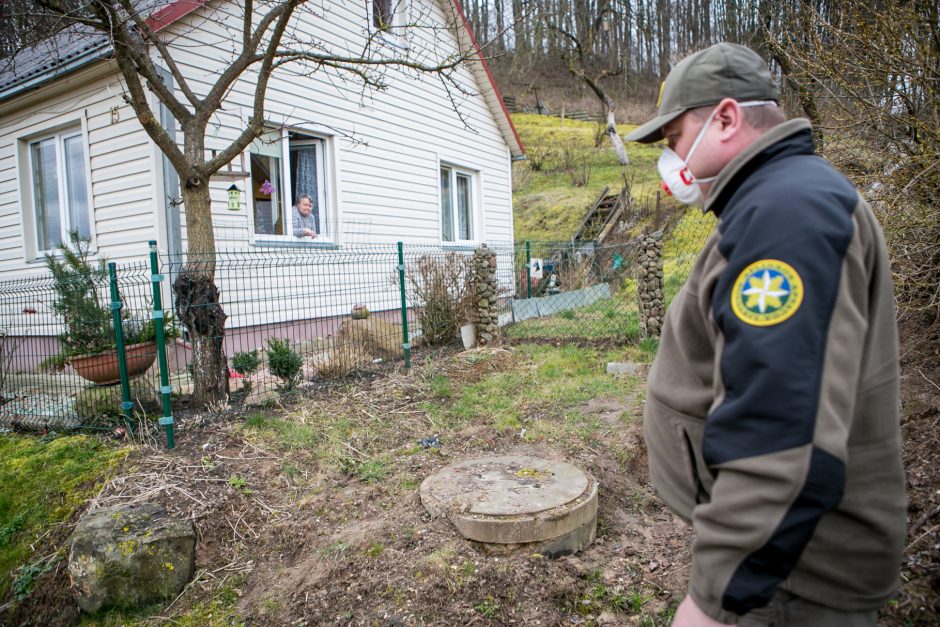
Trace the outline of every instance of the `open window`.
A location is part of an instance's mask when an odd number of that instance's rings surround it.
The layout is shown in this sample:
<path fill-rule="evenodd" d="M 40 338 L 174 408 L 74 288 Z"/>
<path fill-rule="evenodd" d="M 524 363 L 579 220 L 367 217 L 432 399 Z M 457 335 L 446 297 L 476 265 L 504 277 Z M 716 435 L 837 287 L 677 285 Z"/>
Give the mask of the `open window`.
<path fill-rule="evenodd" d="M 92 235 L 92 226 L 87 148 L 81 127 L 71 127 L 64 130 L 31 139 L 26 142 L 28 181 L 24 202 L 24 222 L 31 225 L 33 229 L 27 229 L 27 236 L 33 238 L 28 250 L 37 256 L 53 250 L 61 243 L 69 241 L 68 232 L 75 229 L 82 237 L 90 239 Z"/>
<path fill-rule="evenodd" d="M 296 241 L 331 240 L 333 235 L 326 183 L 325 142 L 323 138 L 287 129 L 280 129 L 266 133 L 253 142 L 250 149 L 250 163 L 252 187 L 253 232 L 256 240 L 277 239 Z M 313 230 L 318 235 L 313 239 L 305 229 Z M 304 212 L 306 203 L 311 207 L 309 213 Z"/>
<path fill-rule="evenodd" d="M 440 168 L 441 232 L 441 238 L 443 242 L 472 242 L 477 238 L 476 215 L 474 187 L 475 173 L 471 171 L 447 165 L 442 164 Z"/>

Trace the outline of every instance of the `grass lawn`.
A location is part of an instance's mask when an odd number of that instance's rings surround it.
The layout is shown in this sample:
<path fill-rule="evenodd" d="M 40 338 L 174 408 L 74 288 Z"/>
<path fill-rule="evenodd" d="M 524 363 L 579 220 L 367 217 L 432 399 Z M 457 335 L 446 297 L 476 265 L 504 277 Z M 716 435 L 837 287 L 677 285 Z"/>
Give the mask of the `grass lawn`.
<path fill-rule="evenodd" d="M 607 137 L 595 148 L 596 123 L 569 120 L 533 114 L 513 114 L 513 121 L 526 148 L 528 160 L 517 164 L 514 169 L 513 203 L 516 240 L 569 240 L 589 208 L 606 186 L 613 193 L 619 192 L 626 180 L 630 182 L 632 195 L 638 202 L 651 202 L 660 184 L 656 164 L 660 154 L 660 148 L 632 143 L 626 145 L 631 163 L 627 166 L 620 166 Z M 590 170 L 586 185 L 574 186 L 571 172 L 582 172 Z M 635 127 L 621 124 L 618 129 L 622 136 Z"/>
<path fill-rule="evenodd" d="M 52 566 L 64 556 L 60 553 L 38 555 L 31 547 L 42 537 L 56 532 L 69 522 L 76 510 L 92 497 L 129 452 L 129 447 L 115 446 L 93 437 L 79 435 L 46 439 L 23 435 L 0 435 L 0 541 L 0 598 L 11 595 L 22 597 L 29 593 L 35 577 Z"/>

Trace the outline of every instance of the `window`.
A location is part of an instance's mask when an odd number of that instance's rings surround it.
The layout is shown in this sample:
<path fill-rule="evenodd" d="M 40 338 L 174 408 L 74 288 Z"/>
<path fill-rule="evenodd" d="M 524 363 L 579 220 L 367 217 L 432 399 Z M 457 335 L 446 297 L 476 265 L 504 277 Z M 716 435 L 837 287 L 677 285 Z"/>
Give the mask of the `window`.
<path fill-rule="evenodd" d="M 256 236 L 280 236 L 294 240 L 312 239 L 304 235 L 304 228 L 312 228 L 318 235 L 317 239 L 332 236 L 326 200 L 324 145 L 323 139 L 284 129 L 267 133 L 253 143 L 250 152 L 250 162 L 252 186 L 254 232 Z M 310 197 L 312 208 L 308 217 L 294 210 L 302 196 Z"/>
<path fill-rule="evenodd" d="M 28 149 L 36 248 L 39 253 L 53 250 L 58 244 L 69 241 L 68 232 L 75 229 L 82 237 L 91 238 L 90 204 L 88 195 L 87 160 L 83 135 L 79 128 L 70 130 L 29 142 Z"/>
<path fill-rule="evenodd" d="M 386 36 L 392 36 L 390 41 L 388 37 L 384 38 L 385 42 L 400 46 L 404 43 L 399 39 L 405 34 L 403 28 L 407 22 L 407 0 L 372 0 L 372 27 Z"/>
<path fill-rule="evenodd" d="M 373 8 L 373 26 L 379 30 L 385 30 L 389 28 L 393 25 L 394 14 L 393 9 L 393 0 L 373 0 L 372 4 Z"/>
<path fill-rule="evenodd" d="M 469 241 L 475 239 L 475 233 L 472 184 L 473 174 L 450 166 L 441 166 L 440 171 L 442 240 L 446 242 Z"/>

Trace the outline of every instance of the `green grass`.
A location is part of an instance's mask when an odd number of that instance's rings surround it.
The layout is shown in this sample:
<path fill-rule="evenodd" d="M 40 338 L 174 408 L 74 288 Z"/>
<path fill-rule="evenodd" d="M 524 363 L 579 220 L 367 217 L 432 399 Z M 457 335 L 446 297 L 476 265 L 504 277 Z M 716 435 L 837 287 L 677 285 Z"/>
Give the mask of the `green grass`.
<path fill-rule="evenodd" d="M 598 149 L 594 147 L 595 123 L 575 121 L 532 114 L 513 114 L 513 122 L 526 148 L 529 160 L 516 167 L 526 174 L 516 174 L 522 184 L 514 186 L 513 199 L 515 235 L 517 240 L 565 240 L 571 237 L 591 205 L 606 186 L 616 192 L 622 188 L 624 174 L 630 182 L 634 199 L 650 198 L 659 186 L 656 164 L 660 154 L 660 148 L 631 143 L 626 146 L 631 163 L 627 167 L 620 166 L 606 136 Z M 587 185 L 578 188 L 572 184 L 571 174 L 565 170 L 566 161 L 570 164 L 590 163 L 590 178 Z M 634 128 L 629 125 L 619 125 L 618 130 L 622 136 Z"/>
<path fill-rule="evenodd" d="M 574 121 L 531 114 L 515 114 L 513 120 L 527 149 L 530 161 L 515 165 L 513 202 L 516 240 L 568 240 L 574 233 L 591 205 L 605 187 L 618 192 L 627 178 L 636 204 L 650 203 L 659 185 L 656 163 L 661 153 L 659 146 L 626 144 L 631 163 L 625 167 L 620 167 L 606 137 L 598 148 L 594 147 L 595 123 Z M 527 320 L 506 329 L 507 337 L 517 339 L 534 338 L 639 341 L 641 331 L 637 311 L 635 282 L 627 275 L 616 294 L 586 307 L 562 312 L 554 316 Z M 664 289 L 667 304 L 672 300 L 687 277 L 700 250 L 716 222 L 711 214 L 703 215 L 698 208 L 678 209 L 674 200 L 663 198 L 663 219 L 669 214 L 678 215 L 673 230 L 666 236 L 663 255 L 664 265 Z M 589 184 L 583 187 L 574 186 L 566 164 L 590 162 L 592 170 Z M 652 226 L 652 217 L 639 219 L 630 233 L 635 236 Z M 533 248 L 533 257 L 550 255 L 536 244 Z M 633 128 L 625 125 L 618 130 L 624 134 Z"/>
<path fill-rule="evenodd" d="M 247 434 L 257 436 L 263 439 L 276 442 L 281 449 L 296 449 L 315 448 L 319 442 L 320 436 L 314 426 L 261 413 L 247 415 L 242 426 Z"/>
<path fill-rule="evenodd" d="M 71 518 L 76 509 L 95 494 L 114 468 L 130 452 L 128 447 L 116 447 L 96 438 L 83 435 L 60 437 L 47 441 L 35 437 L 10 434 L 0 436 L 0 571 L 0 597 L 6 595 L 16 579 L 18 595 L 28 593 L 30 584 L 42 567 L 35 560 L 43 555 L 34 555 L 31 545 L 42 532 Z"/>

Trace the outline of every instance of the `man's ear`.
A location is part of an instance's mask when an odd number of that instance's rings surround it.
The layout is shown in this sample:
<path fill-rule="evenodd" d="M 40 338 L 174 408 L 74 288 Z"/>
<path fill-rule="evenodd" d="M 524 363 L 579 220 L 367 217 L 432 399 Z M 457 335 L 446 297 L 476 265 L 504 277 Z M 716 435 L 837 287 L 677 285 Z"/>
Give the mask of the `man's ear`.
<path fill-rule="evenodd" d="M 740 130 L 744 122 L 743 117 L 742 110 L 737 101 L 731 98 L 726 98 L 717 105 L 714 120 L 718 125 L 723 137 L 731 138 Z"/>

